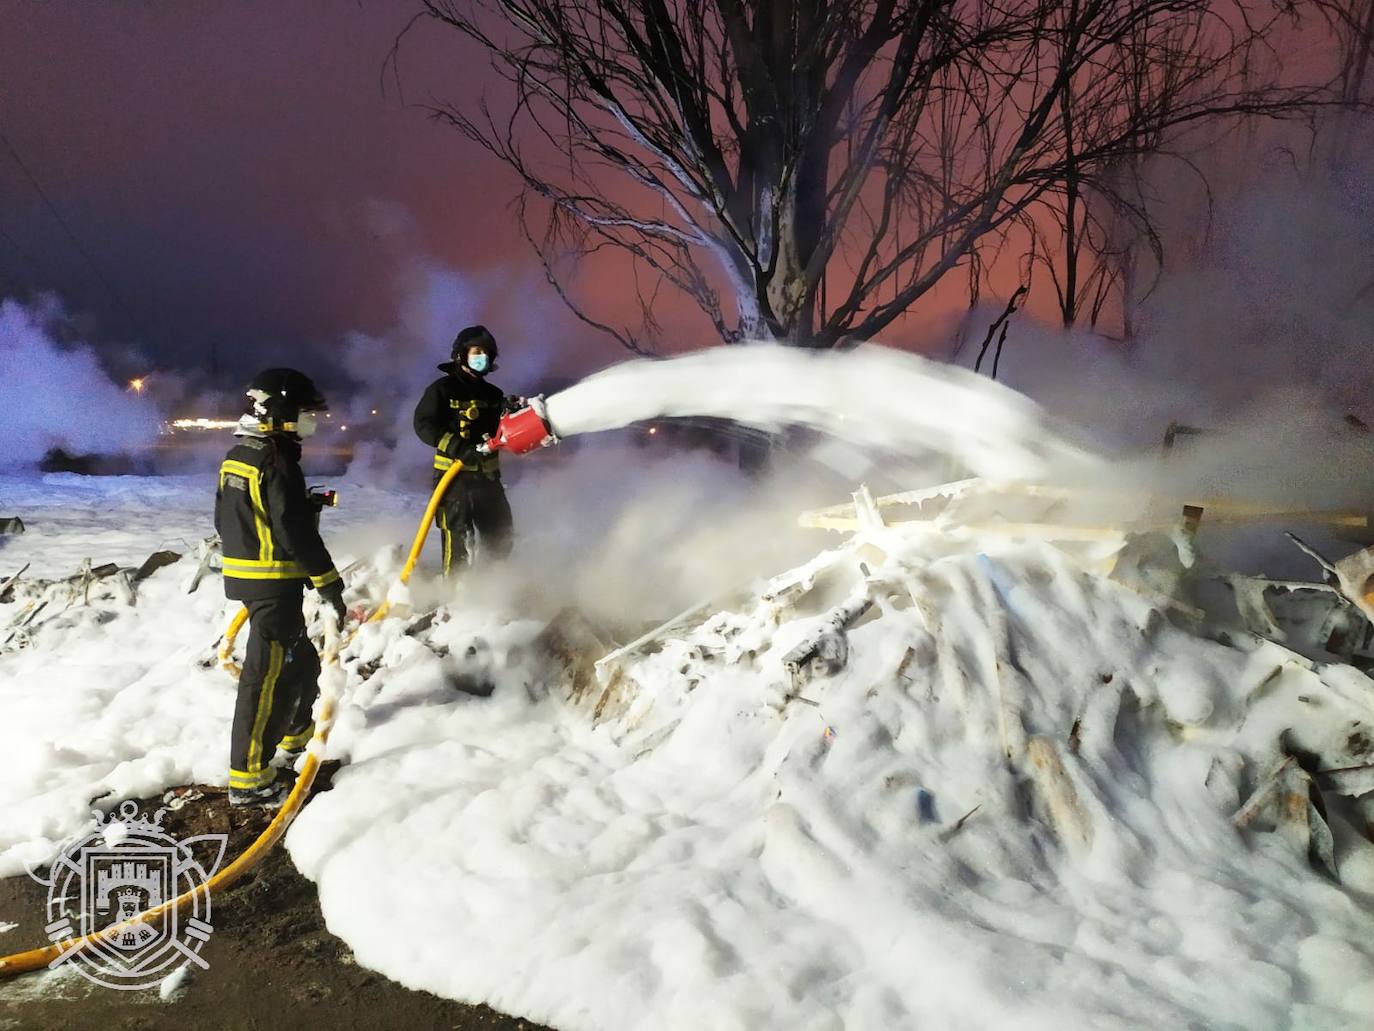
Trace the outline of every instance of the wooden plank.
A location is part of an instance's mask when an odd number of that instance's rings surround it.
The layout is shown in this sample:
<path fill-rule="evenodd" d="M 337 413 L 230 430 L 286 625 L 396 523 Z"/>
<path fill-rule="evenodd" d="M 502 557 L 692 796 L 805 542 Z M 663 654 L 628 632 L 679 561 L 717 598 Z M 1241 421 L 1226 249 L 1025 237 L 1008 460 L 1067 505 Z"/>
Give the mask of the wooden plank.
<path fill-rule="evenodd" d="M 17 572 L 0 583 L 0 601 L 1 603 L 12 587 L 27 570 L 32 563 L 25 563 L 25 565 Z"/>

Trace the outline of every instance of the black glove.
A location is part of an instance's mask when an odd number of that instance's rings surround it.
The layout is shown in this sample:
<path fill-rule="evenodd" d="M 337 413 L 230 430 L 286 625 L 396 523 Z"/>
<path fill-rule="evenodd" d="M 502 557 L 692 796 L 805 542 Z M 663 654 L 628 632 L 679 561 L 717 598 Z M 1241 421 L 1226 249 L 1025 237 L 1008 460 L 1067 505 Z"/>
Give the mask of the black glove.
<path fill-rule="evenodd" d="M 506 395 L 504 401 L 504 412 L 509 413 L 514 413 L 528 406 L 528 401 L 525 397 L 514 395 Z"/>
<path fill-rule="evenodd" d="M 482 456 L 473 442 L 455 437 L 445 449 L 445 453 L 450 457 L 462 462 L 465 468 L 476 469 L 481 461 Z"/>
<path fill-rule="evenodd" d="M 343 599 L 344 587 L 342 580 L 337 580 L 327 586 L 318 590 L 321 600 L 332 608 L 337 628 L 342 631 L 347 615 L 347 609 Z"/>

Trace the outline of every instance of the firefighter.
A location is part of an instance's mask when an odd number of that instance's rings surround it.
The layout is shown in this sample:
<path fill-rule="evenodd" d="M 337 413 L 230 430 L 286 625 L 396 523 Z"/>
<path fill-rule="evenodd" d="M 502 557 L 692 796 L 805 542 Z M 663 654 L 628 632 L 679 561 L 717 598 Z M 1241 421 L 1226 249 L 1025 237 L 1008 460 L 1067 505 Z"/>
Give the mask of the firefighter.
<path fill-rule="evenodd" d="M 479 540 L 483 555 L 501 559 L 511 551 L 512 513 L 501 480 L 498 455 L 478 452 L 478 445 L 495 432 L 502 413 L 524 406 L 522 398 L 508 397 L 485 377 L 497 367 L 498 348 L 492 334 L 481 325 L 466 327 L 457 336 L 451 348 L 451 360 L 437 367 L 446 374 L 426 389 L 414 412 L 414 430 L 421 440 L 434 449 L 433 465 L 435 482 L 459 459 L 464 467 L 450 485 L 436 513 L 436 525 L 441 535 L 444 575 L 452 575 L 462 564 L 473 562 L 473 540 Z"/>
<path fill-rule="evenodd" d="M 294 369 L 275 368 L 260 373 L 247 388 L 248 409 L 234 432 L 238 440 L 220 467 L 214 522 L 222 543 L 224 581 L 226 597 L 246 603 L 251 628 L 240 678 L 231 734 L 229 798 L 231 805 L 281 806 L 295 779 L 289 760 L 281 770 L 272 764 L 279 747 L 288 760 L 303 751 L 313 734 L 312 708 L 318 693 L 319 658 L 307 635 L 302 603 L 307 582 L 332 609 L 332 616 L 341 628 L 344 620 L 343 583 L 318 530 L 319 506 L 311 501 L 299 462 L 302 439 L 314 433 L 316 414 L 327 409 L 326 401 L 309 378 Z"/>

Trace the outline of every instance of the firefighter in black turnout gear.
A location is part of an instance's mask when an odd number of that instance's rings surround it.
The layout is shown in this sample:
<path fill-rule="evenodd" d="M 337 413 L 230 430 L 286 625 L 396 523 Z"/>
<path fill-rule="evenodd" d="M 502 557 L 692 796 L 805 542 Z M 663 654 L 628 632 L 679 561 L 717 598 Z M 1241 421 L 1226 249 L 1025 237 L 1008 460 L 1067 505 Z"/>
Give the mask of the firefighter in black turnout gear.
<path fill-rule="evenodd" d="M 502 413 L 522 407 L 523 399 L 508 396 L 484 378 L 496 367 L 498 349 L 492 334 L 481 325 L 464 328 L 456 337 L 451 350 L 451 360 L 437 367 L 447 374 L 429 385 L 414 411 L 414 432 L 434 450 L 433 466 L 436 484 L 455 459 L 463 462 L 463 468 L 450 485 L 435 516 L 441 536 L 444 575 L 452 575 L 463 563 L 472 563 L 472 540 L 478 539 L 483 555 L 499 559 L 509 554 L 513 527 L 511 510 L 502 485 L 498 454 L 482 454 L 476 447 L 496 431 Z"/>
<path fill-rule="evenodd" d="M 344 621 L 343 583 L 318 532 L 319 505 L 311 500 L 300 465 L 301 439 L 314 432 L 315 413 L 326 410 L 326 402 L 309 378 L 294 369 L 267 369 L 248 386 L 249 407 L 235 431 L 237 441 L 220 467 L 214 523 L 222 541 L 224 584 L 227 597 L 247 604 L 250 630 L 232 725 L 230 756 L 230 804 L 280 806 L 295 780 L 289 762 L 283 771 L 270 764 L 279 747 L 290 757 L 302 752 L 313 734 L 312 707 L 318 693 L 319 658 L 307 635 L 302 603 L 307 582 L 329 604 L 340 627 Z"/>

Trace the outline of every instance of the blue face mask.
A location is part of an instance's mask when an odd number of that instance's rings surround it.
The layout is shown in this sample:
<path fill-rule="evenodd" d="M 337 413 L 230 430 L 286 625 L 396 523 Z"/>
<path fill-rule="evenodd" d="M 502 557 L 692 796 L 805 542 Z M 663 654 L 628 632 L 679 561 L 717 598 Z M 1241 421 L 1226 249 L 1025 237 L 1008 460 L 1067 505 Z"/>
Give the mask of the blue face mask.
<path fill-rule="evenodd" d="M 469 356 L 467 364 L 469 368 L 474 372 L 480 374 L 486 372 L 489 366 L 489 357 L 484 352 Z"/>

